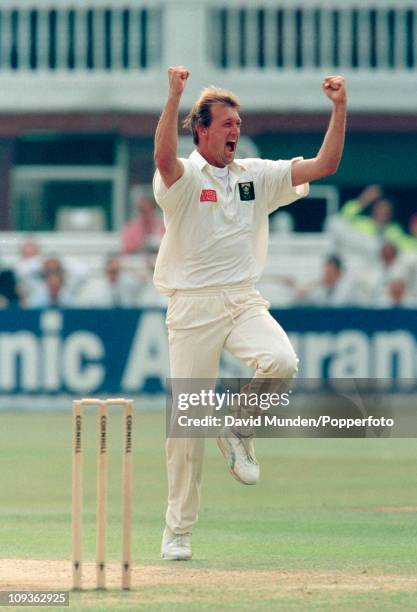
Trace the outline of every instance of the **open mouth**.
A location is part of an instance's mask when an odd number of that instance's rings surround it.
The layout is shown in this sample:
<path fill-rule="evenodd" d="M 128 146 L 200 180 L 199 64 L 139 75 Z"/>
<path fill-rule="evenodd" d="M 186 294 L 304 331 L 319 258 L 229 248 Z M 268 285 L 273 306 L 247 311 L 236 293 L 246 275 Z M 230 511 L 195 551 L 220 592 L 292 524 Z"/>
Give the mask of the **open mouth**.
<path fill-rule="evenodd" d="M 237 141 L 226 141 L 226 148 L 228 152 L 233 153 L 235 152 L 237 143 L 235 142 Z"/>

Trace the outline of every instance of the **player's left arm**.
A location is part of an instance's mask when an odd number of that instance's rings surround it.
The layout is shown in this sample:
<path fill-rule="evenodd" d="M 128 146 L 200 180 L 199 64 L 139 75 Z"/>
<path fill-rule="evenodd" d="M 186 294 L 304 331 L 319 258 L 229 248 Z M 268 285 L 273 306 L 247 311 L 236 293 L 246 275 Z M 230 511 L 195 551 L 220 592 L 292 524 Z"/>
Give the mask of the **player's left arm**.
<path fill-rule="evenodd" d="M 323 81 L 323 90 L 325 94 L 333 103 L 333 108 L 328 128 L 321 147 L 316 157 L 311 159 L 301 160 L 294 161 L 292 165 L 292 183 L 294 187 L 333 174 L 337 171 L 341 158 L 344 145 L 346 121 L 347 98 L 344 78 L 341 76 L 327 76 Z"/>

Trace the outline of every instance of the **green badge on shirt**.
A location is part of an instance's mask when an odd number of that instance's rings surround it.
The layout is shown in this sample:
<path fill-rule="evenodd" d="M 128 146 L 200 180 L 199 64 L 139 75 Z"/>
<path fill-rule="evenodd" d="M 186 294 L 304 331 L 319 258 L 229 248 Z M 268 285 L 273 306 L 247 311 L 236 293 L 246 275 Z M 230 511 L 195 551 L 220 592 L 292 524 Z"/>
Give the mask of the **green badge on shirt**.
<path fill-rule="evenodd" d="M 240 200 L 243 201 L 250 201 L 255 199 L 255 196 L 254 185 L 253 181 L 249 181 L 251 182 L 246 182 L 238 183 L 240 196 Z"/>

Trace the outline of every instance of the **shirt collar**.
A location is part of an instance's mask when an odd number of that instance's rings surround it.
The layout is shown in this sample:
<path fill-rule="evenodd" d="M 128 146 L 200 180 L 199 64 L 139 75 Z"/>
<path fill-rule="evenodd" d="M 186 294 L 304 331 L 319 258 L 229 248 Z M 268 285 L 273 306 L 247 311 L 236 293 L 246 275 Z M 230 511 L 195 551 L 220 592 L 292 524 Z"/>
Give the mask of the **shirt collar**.
<path fill-rule="evenodd" d="M 196 150 L 194 150 L 189 157 L 197 166 L 201 170 L 207 166 L 209 166 L 209 164 L 205 158 Z M 230 170 L 236 174 L 240 174 L 247 169 L 242 162 L 244 161 L 242 160 L 237 161 L 233 161 L 229 166 Z"/>

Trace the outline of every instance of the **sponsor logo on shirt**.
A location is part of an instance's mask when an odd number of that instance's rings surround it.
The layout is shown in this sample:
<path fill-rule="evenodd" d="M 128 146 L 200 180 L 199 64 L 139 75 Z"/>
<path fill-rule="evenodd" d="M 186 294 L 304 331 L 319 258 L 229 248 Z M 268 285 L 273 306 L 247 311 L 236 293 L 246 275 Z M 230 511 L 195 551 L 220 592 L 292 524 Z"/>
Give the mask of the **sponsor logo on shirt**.
<path fill-rule="evenodd" d="M 240 196 L 240 200 L 243 201 L 251 201 L 255 199 L 255 196 L 254 185 L 253 181 L 249 181 L 251 182 L 246 182 L 238 183 Z"/>
<path fill-rule="evenodd" d="M 217 194 L 216 190 L 212 189 L 204 189 L 201 191 L 200 198 L 200 202 L 217 202 Z"/>

